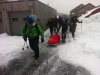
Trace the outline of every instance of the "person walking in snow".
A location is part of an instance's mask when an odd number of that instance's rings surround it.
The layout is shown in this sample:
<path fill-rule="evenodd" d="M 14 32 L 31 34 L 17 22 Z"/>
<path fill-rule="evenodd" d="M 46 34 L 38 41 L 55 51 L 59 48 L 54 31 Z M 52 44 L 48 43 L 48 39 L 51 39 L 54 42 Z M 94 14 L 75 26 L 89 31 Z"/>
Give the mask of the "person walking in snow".
<path fill-rule="evenodd" d="M 58 20 L 59 26 L 59 27 L 57 32 L 57 34 L 62 26 L 62 33 L 61 38 L 62 38 L 61 42 L 65 42 L 67 29 L 68 29 L 68 19 L 64 17 L 62 17 L 60 16 Z"/>
<path fill-rule="evenodd" d="M 58 33 L 62 25 L 62 18 L 63 17 L 59 16 L 58 21 L 57 19 L 59 26 L 57 29 L 57 33 Z"/>
<path fill-rule="evenodd" d="M 48 22 L 47 22 L 46 26 L 49 26 L 51 35 L 53 34 L 54 22 L 52 18 L 49 18 Z"/>
<path fill-rule="evenodd" d="M 73 39 L 75 36 L 76 27 L 77 23 L 76 25 L 77 21 L 79 23 L 83 23 L 81 22 L 77 19 L 77 16 L 73 16 L 75 17 L 71 17 L 70 22 L 70 27 Z"/>
<path fill-rule="evenodd" d="M 56 34 L 57 30 L 57 17 L 54 17 L 54 31 Z"/>
<path fill-rule="evenodd" d="M 37 63 L 39 62 L 39 33 L 41 36 L 41 42 L 44 42 L 44 34 L 43 30 L 39 24 L 38 25 L 37 19 L 35 15 L 30 15 L 27 20 L 27 24 L 26 22 L 22 27 L 21 32 L 21 34 L 25 42 L 27 41 L 27 37 L 29 39 L 29 43 L 30 47 L 34 52 L 35 54 L 35 58 L 34 62 Z"/>
<path fill-rule="evenodd" d="M 65 42 L 67 29 L 68 29 L 68 20 L 64 15 L 62 18 L 62 41 L 60 42 Z"/>

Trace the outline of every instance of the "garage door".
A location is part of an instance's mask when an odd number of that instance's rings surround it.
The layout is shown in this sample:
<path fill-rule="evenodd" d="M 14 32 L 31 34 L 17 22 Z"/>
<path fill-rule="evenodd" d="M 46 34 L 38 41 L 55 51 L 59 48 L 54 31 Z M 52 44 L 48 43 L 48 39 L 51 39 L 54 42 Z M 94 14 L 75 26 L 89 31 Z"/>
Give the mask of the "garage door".
<path fill-rule="evenodd" d="M 11 35 L 20 35 L 21 28 L 23 24 L 27 21 L 27 16 L 30 15 L 31 12 L 29 11 L 25 11 L 23 12 L 11 12 L 9 13 L 10 27 Z"/>
<path fill-rule="evenodd" d="M 0 34 L 3 33 L 4 33 L 4 28 L 2 20 L 2 14 L 0 12 Z"/>

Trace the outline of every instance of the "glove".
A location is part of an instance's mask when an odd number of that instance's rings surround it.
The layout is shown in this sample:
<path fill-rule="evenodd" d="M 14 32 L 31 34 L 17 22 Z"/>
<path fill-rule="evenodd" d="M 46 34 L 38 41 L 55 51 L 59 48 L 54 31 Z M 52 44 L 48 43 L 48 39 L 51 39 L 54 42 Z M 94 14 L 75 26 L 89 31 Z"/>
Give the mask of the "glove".
<path fill-rule="evenodd" d="M 27 37 L 23 37 L 24 41 L 27 41 Z"/>
<path fill-rule="evenodd" d="M 44 42 L 44 39 L 42 37 L 41 42 Z"/>

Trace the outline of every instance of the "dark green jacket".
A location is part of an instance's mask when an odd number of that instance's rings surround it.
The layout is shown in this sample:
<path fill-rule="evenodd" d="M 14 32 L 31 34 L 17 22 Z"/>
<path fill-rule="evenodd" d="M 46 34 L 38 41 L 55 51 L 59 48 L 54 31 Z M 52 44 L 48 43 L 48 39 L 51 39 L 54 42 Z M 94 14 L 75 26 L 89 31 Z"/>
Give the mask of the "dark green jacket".
<path fill-rule="evenodd" d="M 74 32 L 75 32 L 76 28 L 77 22 L 80 23 L 78 19 L 76 17 L 74 20 L 74 17 L 72 17 L 69 24 L 71 28 L 71 31 Z"/>
<path fill-rule="evenodd" d="M 80 23 L 78 19 L 77 18 L 75 19 L 72 18 L 70 21 L 70 25 L 76 25 L 77 22 Z"/>
<path fill-rule="evenodd" d="M 44 39 L 44 34 L 43 30 L 39 24 L 37 22 L 37 27 L 36 24 L 33 26 L 29 26 L 27 23 L 25 26 L 25 23 L 22 27 L 21 32 L 22 37 L 28 36 L 26 37 L 30 38 L 34 38 L 39 36 L 40 33 L 42 39 L 43 37 Z M 26 25 L 27 25 L 27 26 L 26 27 Z"/>

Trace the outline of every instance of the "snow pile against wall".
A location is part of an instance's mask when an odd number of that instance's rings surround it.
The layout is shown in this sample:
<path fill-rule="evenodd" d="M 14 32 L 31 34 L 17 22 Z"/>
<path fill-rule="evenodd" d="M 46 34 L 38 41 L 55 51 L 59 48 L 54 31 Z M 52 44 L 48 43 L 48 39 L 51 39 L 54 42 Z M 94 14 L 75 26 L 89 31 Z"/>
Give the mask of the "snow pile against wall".
<path fill-rule="evenodd" d="M 83 21 L 85 23 L 96 22 L 100 22 L 100 13 L 96 13 L 98 14 L 95 14 L 91 16 L 88 18 L 80 17 L 79 19 Z"/>
<path fill-rule="evenodd" d="M 91 17 L 85 18 L 85 17 L 90 14 L 92 14 L 90 13 L 94 11 L 99 8 L 100 8 L 100 7 L 96 7 L 98 8 L 94 8 L 93 10 L 87 12 L 87 14 L 83 15 L 80 17 L 79 16 L 79 20 L 81 20 L 85 23 L 96 22 L 100 22 L 100 12 L 97 13 L 90 16 Z"/>
<path fill-rule="evenodd" d="M 21 48 L 22 46 L 23 48 L 23 44 L 24 42 L 21 36 L 20 37 L 18 36 L 10 36 L 5 33 L 1 34 L 0 35 L 0 66 L 7 65 L 9 61 L 15 58 L 18 58 L 18 53 L 22 51 Z"/>
<path fill-rule="evenodd" d="M 95 14 L 99 12 L 100 12 L 100 8 L 97 9 L 92 12 L 90 13 L 92 14 L 87 15 L 86 18 L 90 17 L 90 16 Z"/>
<path fill-rule="evenodd" d="M 71 37 L 72 37 L 70 33 L 70 37 L 71 41 L 69 44 L 68 40 L 69 40 L 67 37 L 66 42 L 67 40 L 66 44 L 64 44 L 58 47 L 59 51 L 58 54 L 60 58 L 68 63 L 71 63 L 76 66 L 81 66 L 83 67 L 91 73 L 91 75 L 100 75 L 100 45 L 99 47 L 100 43 L 100 13 L 96 13 L 98 14 L 95 14 L 91 16 L 88 18 L 83 18 L 87 15 L 86 14 L 80 17 L 79 16 L 79 20 L 81 20 L 84 22 L 81 24 L 78 23 L 77 24 L 75 35 L 75 40 L 72 39 Z M 81 26 L 82 25 L 82 34 L 81 31 Z"/>
<path fill-rule="evenodd" d="M 1 34 L 0 35 L 0 39 L 7 36 L 9 35 L 7 33 L 3 33 Z"/>

